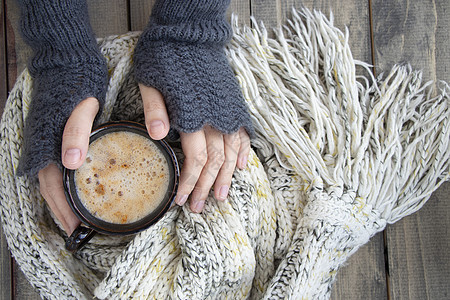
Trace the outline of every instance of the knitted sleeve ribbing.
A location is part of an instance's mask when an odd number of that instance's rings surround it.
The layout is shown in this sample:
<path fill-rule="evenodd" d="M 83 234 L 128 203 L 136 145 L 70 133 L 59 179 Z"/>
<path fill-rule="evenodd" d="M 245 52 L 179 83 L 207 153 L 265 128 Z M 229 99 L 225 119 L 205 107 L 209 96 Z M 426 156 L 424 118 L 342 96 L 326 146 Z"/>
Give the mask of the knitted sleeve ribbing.
<path fill-rule="evenodd" d="M 83 100 L 89 97 L 98 98 L 101 108 L 105 98 L 107 82 L 107 71 L 105 61 L 99 50 L 88 19 L 87 5 L 85 0 L 19 0 L 21 11 L 21 28 L 24 39 L 31 47 L 33 51 L 33 56 L 29 63 L 28 68 L 33 78 L 33 94 L 29 112 L 26 121 L 24 135 L 24 147 L 19 163 L 18 174 L 26 174 L 34 175 L 41 169 L 52 162 L 60 164 L 61 160 L 61 148 L 62 134 L 65 123 L 76 105 Z"/>
<path fill-rule="evenodd" d="M 134 60 L 135 76 L 137 81 L 147 86 L 155 87 L 163 94 L 171 122 L 171 127 L 182 132 L 194 132 L 208 124 L 224 133 L 233 133 L 243 126 L 251 136 L 253 132 L 251 120 L 238 84 L 225 54 L 224 47 L 231 37 L 232 30 L 225 17 L 230 0 L 187 0 L 183 1 L 169 0 L 157 0 L 153 8 L 149 23 L 140 38 L 134 52 Z"/>

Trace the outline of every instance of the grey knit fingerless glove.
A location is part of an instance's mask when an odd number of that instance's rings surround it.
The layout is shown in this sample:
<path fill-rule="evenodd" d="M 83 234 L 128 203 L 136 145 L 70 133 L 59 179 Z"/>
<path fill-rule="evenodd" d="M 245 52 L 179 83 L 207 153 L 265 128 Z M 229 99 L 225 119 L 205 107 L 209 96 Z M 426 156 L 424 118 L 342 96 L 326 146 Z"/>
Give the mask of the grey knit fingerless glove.
<path fill-rule="evenodd" d="M 169 0 L 157 0 L 153 8 L 152 14 L 148 25 L 142 34 L 135 49 L 134 56 L 135 76 L 138 82 L 158 89 L 164 97 L 171 122 L 171 127 L 182 132 L 194 132 L 208 124 L 224 133 L 233 133 L 243 126 L 251 136 L 253 132 L 251 120 L 238 84 L 224 52 L 224 47 L 231 37 L 232 30 L 225 17 L 226 11 L 230 0 L 187 0 L 183 1 Z"/>
<path fill-rule="evenodd" d="M 61 151 L 62 133 L 66 122 L 72 111 L 77 104 L 88 97 L 94 97 L 98 99 L 102 108 L 106 92 L 107 82 L 107 71 L 105 61 L 99 50 L 89 23 L 86 0 L 67 1 L 63 0 L 20 0 L 21 14 L 21 27 L 24 39 L 32 47 L 33 55 L 28 67 L 33 79 L 33 93 L 31 106 L 26 120 L 24 136 L 24 147 L 19 163 L 18 174 L 26 174 L 34 175 L 51 162 L 61 164 Z"/>

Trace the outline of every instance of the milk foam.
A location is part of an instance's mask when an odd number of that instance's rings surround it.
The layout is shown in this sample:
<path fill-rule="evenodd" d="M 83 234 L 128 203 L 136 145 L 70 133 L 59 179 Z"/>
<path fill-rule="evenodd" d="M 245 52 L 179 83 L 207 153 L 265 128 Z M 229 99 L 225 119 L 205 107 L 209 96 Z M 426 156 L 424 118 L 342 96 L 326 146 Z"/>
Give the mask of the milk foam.
<path fill-rule="evenodd" d="M 107 134 L 99 138 L 90 144 L 85 163 L 75 172 L 75 181 L 77 188 L 77 193 L 84 206 L 96 217 L 110 223 L 123 224 L 132 223 L 141 219 L 154 211 L 165 197 L 169 183 L 169 168 L 164 156 L 154 143 L 145 137 L 135 133 L 120 131 Z"/>

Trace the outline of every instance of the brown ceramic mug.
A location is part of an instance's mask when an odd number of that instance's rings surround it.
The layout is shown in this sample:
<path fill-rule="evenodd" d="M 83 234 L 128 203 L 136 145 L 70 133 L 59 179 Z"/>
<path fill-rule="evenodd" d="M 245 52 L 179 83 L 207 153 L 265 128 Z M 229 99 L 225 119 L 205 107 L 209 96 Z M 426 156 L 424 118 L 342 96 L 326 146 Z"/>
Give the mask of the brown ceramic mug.
<path fill-rule="evenodd" d="M 179 171 L 177 159 L 171 147 L 163 140 L 157 141 L 150 138 L 145 127 L 142 124 L 126 121 L 103 124 L 92 131 L 86 160 L 82 166 L 76 170 L 64 169 L 63 174 L 64 187 L 68 202 L 73 211 L 82 222 L 66 241 L 66 248 L 70 251 L 75 252 L 88 242 L 97 232 L 105 234 L 122 235 L 136 233 L 147 228 L 159 220 L 172 205 L 178 187 Z"/>

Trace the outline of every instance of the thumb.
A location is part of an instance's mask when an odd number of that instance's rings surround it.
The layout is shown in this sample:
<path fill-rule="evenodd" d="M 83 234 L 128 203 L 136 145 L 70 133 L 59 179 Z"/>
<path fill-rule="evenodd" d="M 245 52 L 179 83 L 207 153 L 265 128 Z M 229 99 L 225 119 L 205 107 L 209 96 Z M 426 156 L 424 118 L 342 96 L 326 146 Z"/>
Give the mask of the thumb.
<path fill-rule="evenodd" d="M 158 140 L 162 139 L 168 134 L 170 127 L 169 119 L 164 100 L 162 95 L 159 91 L 154 88 L 139 84 L 140 91 L 142 96 L 146 126 L 150 136 L 154 139 Z"/>
<path fill-rule="evenodd" d="M 89 144 L 89 137 L 91 132 L 94 119 L 99 109 L 99 104 L 97 98 L 90 97 L 79 103 L 72 112 L 65 126 L 62 139 L 62 162 L 65 167 L 69 169 L 75 169 L 80 167 L 84 162 L 87 152 Z"/>

